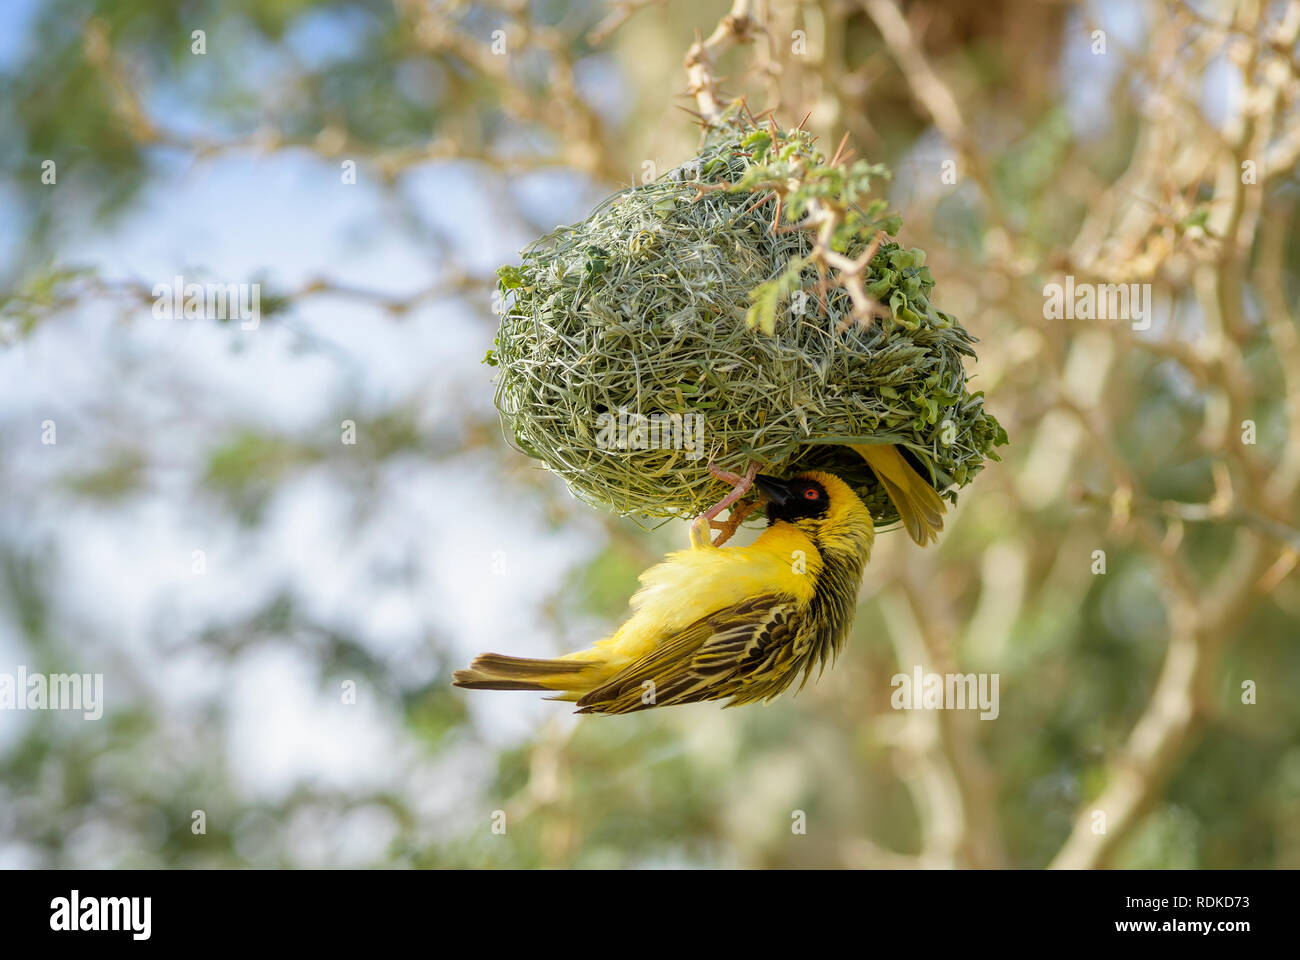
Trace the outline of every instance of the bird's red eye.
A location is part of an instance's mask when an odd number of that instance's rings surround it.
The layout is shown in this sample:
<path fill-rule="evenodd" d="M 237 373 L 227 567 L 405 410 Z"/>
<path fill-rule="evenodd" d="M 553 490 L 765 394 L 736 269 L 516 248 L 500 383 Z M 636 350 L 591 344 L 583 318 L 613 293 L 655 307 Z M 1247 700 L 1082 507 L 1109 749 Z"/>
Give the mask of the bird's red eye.
<path fill-rule="evenodd" d="M 804 498 L 810 500 L 817 500 L 819 497 L 819 492 L 814 488 L 809 488 L 804 491 Z"/>

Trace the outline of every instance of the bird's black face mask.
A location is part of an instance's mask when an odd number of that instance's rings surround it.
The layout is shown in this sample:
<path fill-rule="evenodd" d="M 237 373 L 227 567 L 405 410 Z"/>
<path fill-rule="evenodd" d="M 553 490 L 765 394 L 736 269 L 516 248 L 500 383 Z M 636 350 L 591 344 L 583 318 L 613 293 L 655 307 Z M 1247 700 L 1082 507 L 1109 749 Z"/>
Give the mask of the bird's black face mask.
<path fill-rule="evenodd" d="M 810 479 L 796 478 L 785 481 L 761 474 L 755 477 L 755 483 L 768 499 L 767 513 L 769 524 L 781 520 L 792 522 L 804 519 L 815 519 L 825 516 L 829 506 L 829 496 L 821 483 Z"/>

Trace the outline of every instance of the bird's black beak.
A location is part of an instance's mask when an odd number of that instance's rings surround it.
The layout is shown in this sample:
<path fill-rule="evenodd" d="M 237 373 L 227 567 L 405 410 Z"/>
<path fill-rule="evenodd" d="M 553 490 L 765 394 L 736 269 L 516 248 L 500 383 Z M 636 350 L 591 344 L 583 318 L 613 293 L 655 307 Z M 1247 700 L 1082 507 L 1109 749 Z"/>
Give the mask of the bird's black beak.
<path fill-rule="evenodd" d="M 778 506 L 786 505 L 794 496 L 787 482 L 767 475 L 757 474 L 754 479 L 754 483 L 766 496 L 771 502 Z"/>

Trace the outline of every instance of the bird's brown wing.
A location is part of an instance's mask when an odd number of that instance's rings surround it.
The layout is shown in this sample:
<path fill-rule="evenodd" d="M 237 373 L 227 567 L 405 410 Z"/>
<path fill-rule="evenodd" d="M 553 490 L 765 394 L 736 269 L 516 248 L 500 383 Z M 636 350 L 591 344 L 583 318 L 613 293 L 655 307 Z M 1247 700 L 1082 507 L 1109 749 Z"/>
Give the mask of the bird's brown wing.
<path fill-rule="evenodd" d="M 732 697 L 729 706 L 775 697 L 806 666 L 811 648 L 807 607 L 788 595 L 767 595 L 749 599 L 704 617 L 660 643 L 653 652 L 625 668 L 577 701 L 578 713 L 625 713 L 661 706 Z"/>

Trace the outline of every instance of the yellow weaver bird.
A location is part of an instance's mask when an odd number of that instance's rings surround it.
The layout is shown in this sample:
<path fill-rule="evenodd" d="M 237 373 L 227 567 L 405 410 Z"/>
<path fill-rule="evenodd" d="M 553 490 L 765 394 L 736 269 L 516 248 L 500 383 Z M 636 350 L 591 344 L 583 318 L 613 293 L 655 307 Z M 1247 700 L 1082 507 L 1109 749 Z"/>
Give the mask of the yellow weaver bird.
<path fill-rule="evenodd" d="M 642 588 L 631 599 L 632 615 L 619 629 L 590 648 L 555 659 L 528 659 L 486 652 L 453 676 L 454 685 L 470 689 L 557 691 L 555 699 L 576 702 L 578 713 L 619 714 L 668 705 L 726 698 L 730 706 L 775 698 L 802 674 L 801 690 L 814 668 L 822 669 L 842 649 L 855 614 L 857 593 L 874 538 L 873 518 L 854 491 L 835 475 L 814 470 L 785 481 L 753 472 L 742 478 L 718 473 L 736 482 L 734 493 L 691 525 L 691 548 L 673 553 L 641 575 Z M 942 500 L 893 448 L 876 445 L 868 452 L 893 451 L 883 467 L 868 459 L 916 539 L 923 544 L 941 522 Z M 743 495 L 752 481 L 767 496 L 768 529 L 750 546 L 721 548 L 710 542 L 710 528 L 717 513 Z"/>

